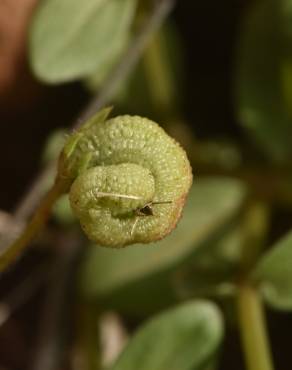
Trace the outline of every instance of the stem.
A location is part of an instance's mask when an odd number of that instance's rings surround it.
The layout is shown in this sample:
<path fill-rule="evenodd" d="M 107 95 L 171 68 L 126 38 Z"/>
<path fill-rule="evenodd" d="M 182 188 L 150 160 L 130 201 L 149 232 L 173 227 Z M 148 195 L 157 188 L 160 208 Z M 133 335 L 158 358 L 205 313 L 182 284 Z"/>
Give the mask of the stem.
<path fill-rule="evenodd" d="M 164 129 L 180 141 L 188 151 L 193 147 L 195 139 L 190 129 L 182 117 L 181 108 L 181 100 L 177 93 L 178 88 L 175 79 L 175 71 L 172 70 L 170 63 L 170 56 L 166 46 L 166 31 L 160 30 L 156 32 L 144 53 L 142 61 L 145 75 L 152 105 L 155 113 L 164 123 Z"/>
<path fill-rule="evenodd" d="M 153 35 L 160 28 L 174 6 L 175 0 L 159 0 L 153 8 L 149 17 L 141 28 L 141 30 L 132 42 L 129 47 L 121 58 L 121 62 L 115 66 L 110 76 L 105 80 L 104 87 L 102 90 L 90 103 L 82 113 L 80 117 L 74 125 L 74 129 L 80 127 L 84 121 L 85 121 L 98 111 L 102 107 L 113 97 L 123 81 L 127 78 L 136 65 L 142 53 L 151 40 Z"/>
<path fill-rule="evenodd" d="M 164 112 L 172 113 L 172 111 L 176 110 L 176 101 L 174 91 L 174 84 L 172 76 L 169 65 L 169 60 L 166 61 L 165 54 L 163 48 L 162 36 L 160 31 L 155 34 L 152 40 L 148 47 L 145 51 L 143 59 L 143 64 L 146 74 L 148 77 L 147 79 L 150 92 L 156 109 L 158 108 Z"/>
<path fill-rule="evenodd" d="M 240 271 L 238 288 L 237 307 L 241 338 L 248 370 L 273 370 L 272 358 L 271 353 L 266 326 L 264 308 L 260 297 L 255 287 L 250 284 L 248 280 L 248 276 L 259 256 L 260 252 L 264 245 L 268 227 L 269 219 L 269 211 L 265 205 L 257 201 L 252 201 L 247 210 L 241 226 L 244 237 L 242 245 L 242 250 Z"/>
<path fill-rule="evenodd" d="M 39 319 L 39 331 L 34 348 L 33 362 L 29 367 L 33 370 L 54 370 L 63 368 L 66 351 L 63 350 L 68 344 L 69 335 L 68 320 L 73 297 L 72 287 L 74 286 L 76 270 L 80 249 L 80 238 L 74 233 L 63 233 L 53 242 L 57 245 L 55 259 L 51 267 L 49 284 L 44 299 L 42 312 Z"/>
<path fill-rule="evenodd" d="M 99 312 L 96 306 L 90 302 L 82 302 L 76 305 L 76 320 L 75 318 L 76 326 L 75 330 L 76 336 L 76 342 L 74 348 L 73 362 L 72 366 L 73 370 L 81 369 L 86 370 L 101 370 L 102 367 L 101 362 L 101 347 L 100 336 L 98 326 L 99 316 Z"/>
<path fill-rule="evenodd" d="M 0 271 L 2 271 L 14 261 L 42 228 L 48 220 L 50 213 L 51 209 L 55 202 L 68 188 L 68 182 L 63 180 L 58 180 L 52 187 L 44 197 L 39 206 L 36 210 L 31 220 L 27 225 L 19 237 L 10 245 L 1 252 L 0 259 Z"/>
<path fill-rule="evenodd" d="M 13 314 L 29 301 L 39 290 L 42 285 L 48 280 L 49 274 L 49 263 L 42 263 L 30 273 L 28 277 L 24 278 L 21 282 L 17 283 L 16 287 L 10 290 L 8 294 L 0 300 L 0 328 L 10 319 Z"/>
<path fill-rule="evenodd" d="M 242 249 L 241 254 L 241 273 L 242 277 L 248 274 L 252 269 L 256 263 L 264 246 L 266 243 L 266 238 L 269 225 L 270 218 L 270 214 L 269 209 L 263 202 L 256 200 L 252 199 L 245 212 L 241 225 L 243 237 Z"/>
<path fill-rule="evenodd" d="M 239 286 L 237 305 L 238 315 L 240 327 L 242 344 L 243 344 L 246 362 L 248 370 L 274 370 L 273 366 L 271 352 L 268 340 L 265 318 L 264 317 L 264 311 L 261 300 L 256 290 L 251 286 L 247 284 L 243 284 Z"/>

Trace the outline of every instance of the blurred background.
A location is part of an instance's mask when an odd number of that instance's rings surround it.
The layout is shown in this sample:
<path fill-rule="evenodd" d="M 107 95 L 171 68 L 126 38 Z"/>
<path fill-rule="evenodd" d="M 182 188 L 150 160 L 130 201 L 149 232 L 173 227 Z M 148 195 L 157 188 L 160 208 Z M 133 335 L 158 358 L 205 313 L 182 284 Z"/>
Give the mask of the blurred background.
<path fill-rule="evenodd" d="M 165 243 L 177 245 L 182 242 L 181 252 L 166 246 L 156 259 L 155 252 L 129 252 L 121 257 L 87 245 L 80 251 L 79 246 L 87 244 L 64 199 L 56 207 L 49 225 L 29 251 L 0 278 L 0 370 L 33 369 L 92 369 L 83 363 L 80 343 L 92 322 L 101 321 L 109 331 L 113 325 L 112 338 L 117 338 L 117 353 L 132 332 L 149 316 L 174 303 L 193 297 L 208 297 L 218 303 L 225 316 L 225 335 L 219 355 L 219 369 L 245 369 L 232 299 L 228 294 L 228 283 L 234 278 L 238 264 L 238 246 L 244 237 L 242 224 L 247 221 L 245 212 L 250 204 L 260 205 L 265 220 L 264 247 L 270 246 L 292 227 L 292 182 L 291 169 L 292 145 L 292 2 L 271 0 L 236 1 L 224 0 L 220 2 L 177 1 L 173 10 L 145 49 L 138 63 L 108 103 L 113 104 L 115 114 L 138 114 L 157 121 L 184 146 L 193 165 L 194 185 L 180 235 Z M 46 42 L 40 48 L 32 35 L 32 21 L 42 0 L 0 0 L 0 62 L 1 182 L 0 203 L 1 209 L 0 232 L 4 234 L 9 218 L 41 169 L 58 154 L 64 135 L 89 101 L 102 90 L 112 68 L 123 56 L 118 52 L 114 60 L 107 61 L 104 70 L 63 81 L 37 69 L 38 58 L 45 58 Z M 267 308 L 267 319 L 276 369 L 285 370 L 291 367 L 291 349 L 292 313 Z M 127 37 L 134 38 L 147 16 L 150 6 L 139 3 Z M 205 252 L 188 267 L 180 261 L 207 244 L 212 246 L 212 262 Z M 156 271 L 151 267 L 139 270 L 141 258 L 156 261 Z M 53 363 L 43 365 L 43 352 L 48 349 Z M 139 271 L 132 274 L 127 268 L 131 259 Z M 181 235 L 188 235 L 193 228 L 199 232 L 182 241 Z M 68 246 L 76 245 L 77 252 L 73 256 L 68 253 Z M 86 305 L 94 300 L 95 314 L 92 320 L 92 305 Z M 21 227 L 23 221 L 17 220 L 16 229 Z M 123 265 L 130 277 L 124 277 Z M 103 279 L 108 283 L 95 283 Z M 171 269 L 171 276 L 164 274 Z"/>
<path fill-rule="evenodd" d="M 4 208 L 10 209 L 23 194 L 24 187 L 30 184 L 31 179 L 38 168 L 37 160 L 48 136 L 55 128 L 68 127 L 91 96 L 80 82 L 68 83 L 58 86 L 48 86 L 40 83 L 32 76 L 28 66 L 26 42 L 27 29 L 32 10 L 37 1 L 28 0 L 20 1 L 3 1 L 1 12 L 1 31 L 2 35 L 1 60 L 1 121 L 5 122 L 2 138 L 15 133 L 15 122 L 19 122 L 17 135 L 14 134 L 15 146 L 29 157 L 19 166 L 19 154 L 11 155 L 10 164 L 2 164 L 5 174 L 11 179 L 11 183 L 4 184 L 2 204 Z M 178 3 L 171 17 L 171 26 L 175 28 L 175 37 L 180 49 L 177 58 L 181 64 L 178 78 L 180 83 L 176 92 L 180 100 L 185 120 L 196 135 L 201 138 L 232 138 L 243 141 L 245 137 L 235 119 L 232 98 L 232 86 L 236 45 L 239 34 L 239 23 L 248 3 L 242 1 L 230 2 L 226 1 L 222 4 L 194 4 L 188 1 L 184 4 Z M 6 153 L 7 140 L 3 140 L 1 147 L 2 153 Z M 35 144 L 27 146 L 30 141 Z M 11 12 L 14 16 L 12 21 Z"/>

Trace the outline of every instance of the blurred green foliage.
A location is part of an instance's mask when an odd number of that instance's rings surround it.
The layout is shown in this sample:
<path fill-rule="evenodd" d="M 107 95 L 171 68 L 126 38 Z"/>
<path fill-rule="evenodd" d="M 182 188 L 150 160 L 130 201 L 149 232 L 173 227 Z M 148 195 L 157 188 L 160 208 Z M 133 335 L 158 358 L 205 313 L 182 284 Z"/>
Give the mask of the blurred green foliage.
<path fill-rule="evenodd" d="M 236 111 L 239 121 L 265 154 L 275 161 L 282 162 L 289 162 L 292 157 L 292 116 L 291 65 L 292 47 L 289 38 L 287 13 L 283 12 L 284 0 L 258 0 L 251 3 L 242 22 L 239 40 L 237 46 L 237 60 L 235 74 L 236 102 Z"/>
<path fill-rule="evenodd" d="M 270 305 L 276 309 L 291 310 L 292 308 L 292 270 L 291 266 L 292 260 L 292 232 L 289 232 L 286 236 L 277 242 L 260 260 L 253 273 L 253 277 L 260 288 L 265 298 Z"/>
<path fill-rule="evenodd" d="M 31 27 L 30 48 L 30 60 L 34 72 L 41 80 L 51 83 L 58 83 L 87 76 L 91 73 L 105 73 L 113 59 L 118 57 L 126 45 L 129 34 L 129 30 L 136 5 L 136 0 L 88 0 L 83 2 L 81 7 L 79 0 L 51 0 L 41 2 L 37 10 Z"/>
<path fill-rule="evenodd" d="M 222 263 L 225 270 L 229 263 L 224 264 L 228 258 L 228 246 L 224 245 L 218 250 L 215 245 L 222 240 L 236 222 L 246 194 L 246 189 L 240 182 L 226 178 L 211 178 L 207 179 L 197 180 L 190 193 L 183 216 L 176 229 L 166 238 L 156 243 L 125 248 L 122 252 L 105 248 L 100 248 L 95 245 L 89 247 L 85 254 L 80 277 L 82 295 L 91 300 L 102 302 L 111 308 L 118 308 L 133 315 L 142 315 L 156 310 L 176 301 L 184 291 L 189 289 L 190 282 L 184 276 L 188 270 L 194 269 L 197 264 L 209 263 L 213 267 L 209 268 L 210 280 L 213 275 L 213 281 L 210 288 L 214 290 L 214 284 L 219 284 L 218 275 L 214 279 L 214 275 L 222 273 Z M 191 289 L 188 295 L 197 293 Z M 200 279 L 199 272 L 195 277 Z M 207 282 L 206 277 L 200 280 Z M 198 288 L 202 290 L 202 284 Z"/>
<path fill-rule="evenodd" d="M 163 313 L 146 323 L 135 335 L 114 365 L 110 370 L 132 370 L 136 369 L 145 370 L 159 370 L 163 369 L 174 370 L 192 370 L 206 368 L 208 364 L 214 357 L 218 349 L 223 333 L 223 327 L 220 313 L 216 306 L 208 302 L 200 301 L 190 301 Z"/>
<path fill-rule="evenodd" d="M 172 309 L 146 321 L 130 341 L 128 346 L 113 366 L 112 370 L 188 370 L 206 369 L 215 357 L 223 335 L 221 316 L 213 303 L 192 299 L 201 297 L 219 300 L 224 295 L 237 295 L 238 283 L 244 274 L 273 309 L 292 310 L 292 242 L 291 231 L 268 250 L 264 250 L 272 232 L 266 226 L 266 213 L 273 212 L 274 199 L 256 199 L 260 193 L 279 182 L 290 200 L 285 206 L 291 207 L 292 192 L 291 187 L 292 128 L 292 0 L 256 0 L 247 3 L 240 22 L 232 71 L 234 112 L 237 124 L 243 128 L 248 137 L 244 139 L 244 147 L 236 140 L 200 140 L 189 134 L 182 112 L 184 70 L 183 49 L 176 24 L 169 22 L 156 34 L 137 66 L 116 95 L 114 101 L 119 110 L 162 118 L 166 128 L 180 134 L 194 164 L 195 179 L 182 219 L 173 233 L 165 239 L 155 244 L 136 246 L 117 251 L 90 245 L 85 245 L 77 276 L 78 300 L 99 312 L 108 309 L 116 310 L 128 317 L 143 319 L 173 305 Z M 136 7 L 135 0 L 83 0 L 82 5 L 76 0 L 44 0 L 36 11 L 30 34 L 30 61 L 33 71 L 39 79 L 48 83 L 81 80 L 92 94 L 98 93 L 133 37 L 145 6 Z M 55 205 L 54 214 L 57 221 L 72 228 L 77 229 L 66 196 Z M 56 135 L 45 151 L 45 160 L 54 158 L 62 142 L 60 135 Z M 246 157 L 246 147 L 256 149 L 256 158 L 253 164 Z M 270 178 L 261 172 L 263 162 L 269 170 Z M 248 259 L 248 272 L 243 265 L 244 258 Z M 251 176 L 249 170 L 253 165 L 255 169 Z M 197 174 L 197 165 L 203 170 Z M 272 186 L 269 178 L 276 179 Z M 261 201 L 264 207 L 256 208 Z M 215 169 L 211 176 L 210 168 Z"/>

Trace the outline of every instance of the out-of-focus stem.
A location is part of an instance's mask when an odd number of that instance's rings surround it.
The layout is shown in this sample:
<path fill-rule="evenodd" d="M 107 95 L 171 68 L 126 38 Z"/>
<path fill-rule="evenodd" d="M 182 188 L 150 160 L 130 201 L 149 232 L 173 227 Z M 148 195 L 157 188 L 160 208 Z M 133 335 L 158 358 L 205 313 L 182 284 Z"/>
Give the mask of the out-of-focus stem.
<path fill-rule="evenodd" d="M 154 105 L 164 112 L 168 112 L 172 111 L 176 109 L 176 101 L 174 91 L 174 84 L 169 65 L 169 61 L 166 61 L 163 45 L 161 30 L 154 35 L 154 36 L 149 45 L 145 51 L 143 58 L 143 66 L 147 76 L 148 85 Z"/>
<path fill-rule="evenodd" d="M 99 312 L 95 304 L 82 302 L 77 305 L 75 311 L 76 311 L 75 318 L 76 326 L 75 330 L 76 336 L 76 340 L 74 344 L 72 364 L 72 369 L 75 370 L 81 369 L 86 370 L 102 370 L 101 361 L 101 346 L 98 326 Z"/>
<path fill-rule="evenodd" d="M 55 182 L 55 183 L 42 200 L 39 206 L 36 210 L 31 220 L 20 235 L 12 244 L 8 246 L 1 252 L 0 257 L 0 271 L 4 270 L 8 266 L 15 261 L 15 260 L 30 243 L 36 235 L 42 228 L 48 220 L 51 210 L 55 202 L 63 193 L 67 191 L 68 187 L 68 181 L 59 180 Z"/>
<path fill-rule="evenodd" d="M 266 326 L 263 306 L 260 298 L 256 290 L 251 286 L 247 284 L 243 284 L 239 286 L 237 301 L 237 307 L 241 338 L 243 346 L 247 369 L 250 370 L 274 370 L 271 353 Z"/>

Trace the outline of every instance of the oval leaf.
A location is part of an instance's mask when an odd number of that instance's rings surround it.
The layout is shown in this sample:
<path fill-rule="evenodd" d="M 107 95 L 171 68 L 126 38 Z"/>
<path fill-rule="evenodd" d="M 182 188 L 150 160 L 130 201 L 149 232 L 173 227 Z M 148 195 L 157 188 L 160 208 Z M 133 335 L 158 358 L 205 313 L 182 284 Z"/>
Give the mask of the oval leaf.
<path fill-rule="evenodd" d="M 33 19 L 30 36 L 30 61 L 34 72 L 39 79 L 51 83 L 58 83 L 84 77 L 93 72 L 97 73 L 98 69 L 103 70 L 109 61 L 116 55 L 120 53 L 121 47 L 125 46 L 128 37 L 129 29 L 135 10 L 136 0 L 85 0 L 81 2 L 77 0 L 43 0 L 40 4 Z"/>
<path fill-rule="evenodd" d="M 113 305 L 122 309 L 134 307 L 137 314 L 137 307 L 146 310 L 147 305 L 154 304 L 158 307 L 162 307 L 174 299 L 172 286 L 175 273 L 178 267 L 193 260 L 202 248 L 227 232 L 228 227 L 234 220 L 245 198 L 246 190 L 241 182 L 226 178 L 207 178 L 196 181 L 187 200 L 183 216 L 176 229 L 166 238 L 159 242 L 148 245 L 132 246 L 120 251 L 101 248 L 93 246 L 87 252 L 81 267 L 80 276 L 80 286 L 82 295 L 89 299 L 102 299 Z M 143 294 L 147 288 L 148 294 Z M 161 289 L 165 291 L 161 296 Z M 152 297 L 151 302 L 148 295 Z"/>
<path fill-rule="evenodd" d="M 209 360 L 215 356 L 223 335 L 223 327 L 220 313 L 216 306 L 211 303 L 201 301 L 197 302 L 193 301 L 179 306 L 161 314 L 147 322 L 134 336 L 111 370 L 192 370 L 201 369 Z"/>
<path fill-rule="evenodd" d="M 253 274 L 254 280 L 260 284 L 260 288 L 265 298 L 270 305 L 275 308 L 280 309 L 292 310 L 292 230 L 269 251 L 265 254 L 259 262 Z"/>

